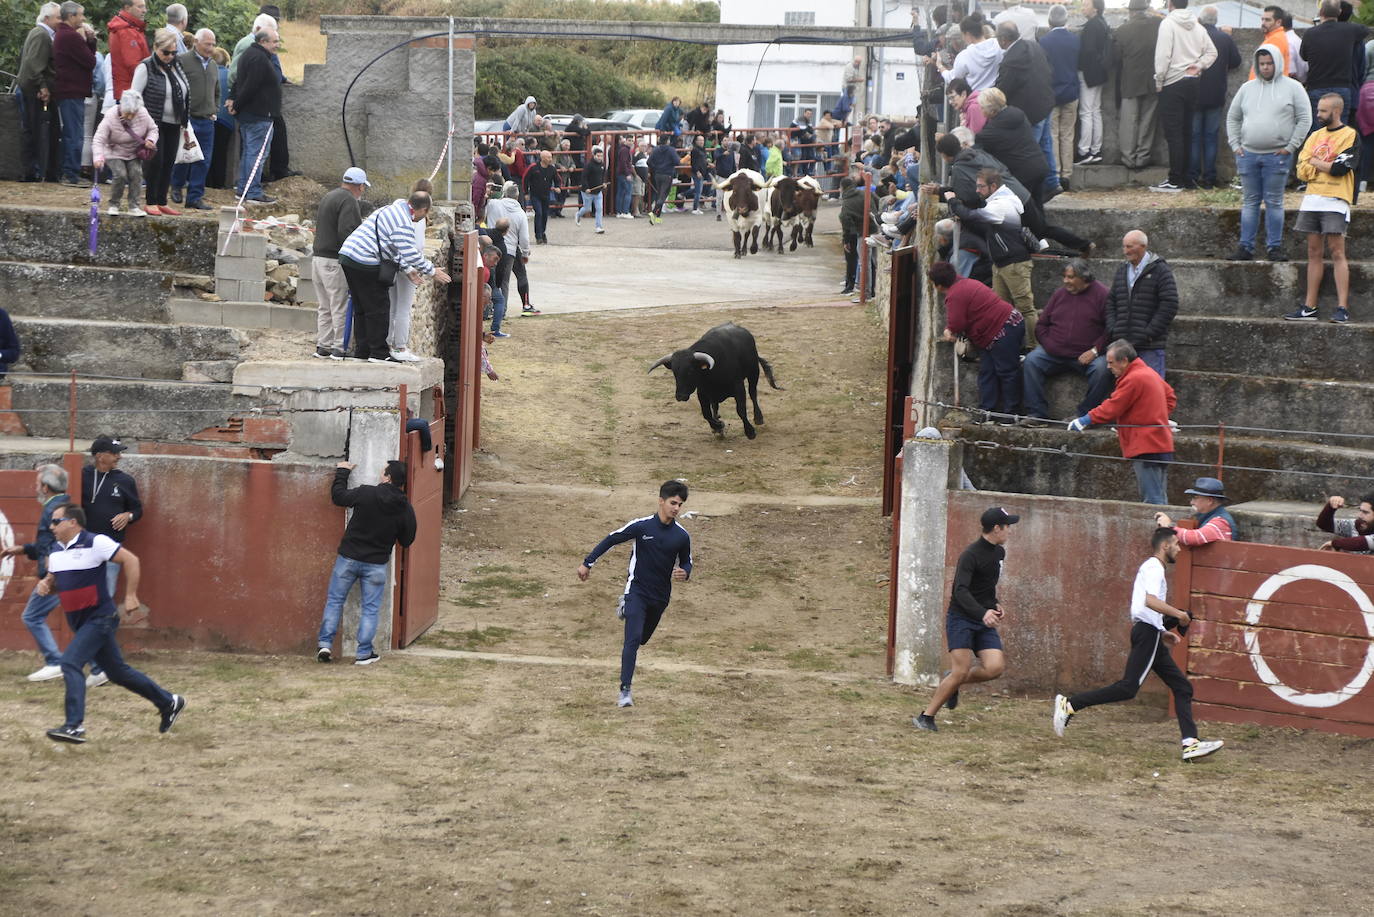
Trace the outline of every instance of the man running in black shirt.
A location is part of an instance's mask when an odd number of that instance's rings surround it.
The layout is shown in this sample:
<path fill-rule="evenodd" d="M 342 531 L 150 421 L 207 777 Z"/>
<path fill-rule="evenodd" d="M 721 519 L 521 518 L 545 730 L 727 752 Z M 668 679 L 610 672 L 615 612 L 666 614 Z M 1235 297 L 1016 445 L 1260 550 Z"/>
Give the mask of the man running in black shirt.
<path fill-rule="evenodd" d="M 580 581 L 586 581 L 596 560 L 614 545 L 627 541 L 634 541 L 629 563 L 629 575 L 620 600 L 618 615 L 625 622 L 618 707 L 632 707 L 631 685 L 639 647 L 647 643 L 658 625 L 670 601 L 673 580 L 687 581 L 692 569 L 690 537 L 676 519 L 689 494 L 686 483 L 670 480 L 661 484 L 657 514 L 632 520 L 607 536 L 587 555 L 577 572 Z"/>
<path fill-rule="evenodd" d="M 1005 614 L 995 594 L 1011 528 L 1020 518 L 997 506 L 984 512 L 981 518 L 982 536 L 962 552 L 957 564 L 951 601 L 947 614 L 946 627 L 951 669 L 942 679 L 925 711 L 913 719 L 913 724 L 922 731 L 938 731 L 934 716 L 943 704 L 952 710 L 957 706 L 961 685 L 994 680 L 1003 674 L 1005 663 L 1002 644 L 996 628 Z M 975 655 L 978 665 L 974 668 Z"/>

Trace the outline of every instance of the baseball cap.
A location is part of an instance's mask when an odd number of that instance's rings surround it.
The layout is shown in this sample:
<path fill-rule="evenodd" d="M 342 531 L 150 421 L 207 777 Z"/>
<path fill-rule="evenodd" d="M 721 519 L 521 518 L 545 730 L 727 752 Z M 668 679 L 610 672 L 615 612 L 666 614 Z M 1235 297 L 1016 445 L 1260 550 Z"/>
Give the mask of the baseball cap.
<path fill-rule="evenodd" d="M 1019 515 L 1011 514 L 1001 507 L 993 507 L 985 511 L 981 517 L 981 524 L 985 530 L 997 525 L 1012 525 L 1019 521 Z"/>
<path fill-rule="evenodd" d="M 91 443 L 90 452 L 92 455 L 105 452 L 112 453 L 121 453 L 128 448 L 117 438 L 106 435 L 100 435 Z"/>
<path fill-rule="evenodd" d="M 364 170 L 357 167 L 351 167 L 343 173 L 342 181 L 345 183 L 370 187 L 371 185 Z"/>

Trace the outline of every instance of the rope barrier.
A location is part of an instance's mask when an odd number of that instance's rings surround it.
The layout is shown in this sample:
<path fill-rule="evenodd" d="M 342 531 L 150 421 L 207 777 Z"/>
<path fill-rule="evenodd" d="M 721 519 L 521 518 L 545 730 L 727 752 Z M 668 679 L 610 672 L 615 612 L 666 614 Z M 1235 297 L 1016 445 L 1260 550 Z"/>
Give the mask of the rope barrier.
<path fill-rule="evenodd" d="M 243 221 L 244 207 L 244 202 L 251 187 L 259 172 L 264 157 L 270 146 L 274 125 L 269 122 L 262 146 L 247 177 L 244 182 L 242 191 L 235 205 L 235 219 L 226 233 L 224 246 L 220 253 L 221 257 L 226 255 L 230 241 L 234 233 L 239 230 Z"/>

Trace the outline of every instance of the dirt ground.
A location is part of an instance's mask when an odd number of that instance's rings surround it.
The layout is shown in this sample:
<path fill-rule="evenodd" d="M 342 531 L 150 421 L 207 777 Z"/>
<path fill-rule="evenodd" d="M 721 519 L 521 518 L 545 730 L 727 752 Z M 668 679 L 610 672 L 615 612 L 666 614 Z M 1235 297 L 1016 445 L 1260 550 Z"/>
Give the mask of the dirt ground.
<path fill-rule="evenodd" d="M 26 683 L 33 653 L 0 653 L 0 915 L 295 914 L 994 914 L 999 915 L 1358 914 L 1374 886 L 1364 869 L 1374 805 L 1366 784 L 1374 742 L 1285 730 L 1208 725 L 1228 748 L 1200 765 L 1183 766 L 1164 710 L 1143 701 L 1081 714 L 1062 741 L 1050 732 L 1048 700 L 970 691 L 933 736 L 909 726 L 925 695 L 884 679 L 889 523 L 878 514 L 884 337 L 871 312 L 834 304 L 814 307 L 653 309 L 520 318 L 490 351 L 501 381 L 483 383 L 482 438 L 472 491 L 445 517 L 440 622 L 415 645 L 367 669 L 297 658 L 195 653 L 138 653 L 132 661 L 190 702 L 172 733 L 159 738 L 149 705 L 112 685 L 92 692 L 86 746 L 54 746 L 41 733 L 61 720 L 61 683 Z M 642 656 L 632 710 L 614 708 L 620 630 L 613 612 L 628 553 L 616 548 L 582 585 L 573 571 L 604 533 L 653 509 L 656 485 L 670 476 L 688 480 L 695 567 Z M 751 328 L 784 389 L 760 391 L 766 423 L 750 442 L 727 405 L 725 438 L 714 438 L 695 405 L 674 402 L 672 377 L 648 364 L 729 318 Z"/>

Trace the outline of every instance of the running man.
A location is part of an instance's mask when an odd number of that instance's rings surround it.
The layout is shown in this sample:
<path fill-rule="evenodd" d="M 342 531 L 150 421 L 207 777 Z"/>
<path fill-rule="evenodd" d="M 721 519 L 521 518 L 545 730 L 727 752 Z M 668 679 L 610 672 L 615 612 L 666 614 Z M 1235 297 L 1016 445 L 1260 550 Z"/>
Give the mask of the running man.
<path fill-rule="evenodd" d="M 1020 519 L 999 506 L 985 510 L 981 518 L 982 536 L 961 553 L 957 564 L 950 606 L 947 611 L 946 628 L 951 668 L 939 684 L 926 710 L 912 720 L 917 729 L 934 732 L 938 731 L 934 716 L 942 705 L 955 710 L 959 701 L 959 690 L 962 685 L 994 680 L 1003 674 L 1005 666 L 1003 647 L 996 627 L 1004 618 L 1004 611 L 997 598 L 996 592 L 1011 527 Z M 974 668 L 975 655 L 978 666 Z"/>
<path fill-rule="evenodd" d="M 580 580 L 586 582 L 596 560 L 615 545 L 633 540 L 627 582 L 619 603 L 618 617 L 624 620 L 624 629 L 618 707 L 632 707 L 631 685 L 639 647 L 647 643 L 656 629 L 670 601 L 673 580 L 684 581 L 689 579 L 692 568 L 690 536 L 676 520 L 688 497 L 687 484 L 670 479 L 662 484 L 659 491 L 659 507 L 656 514 L 633 520 L 604 538 L 586 557 L 576 572 Z"/>
<path fill-rule="evenodd" d="M 1169 649 L 1181 639 L 1172 627 L 1185 631 L 1191 620 L 1188 613 L 1167 603 L 1167 581 L 1166 564 L 1174 564 L 1181 548 L 1177 532 L 1173 528 L 1161 527 L 1155 530 L 1150 543 L 1154 553 L 1139 567 L 1133 587 L 1130 614 L 1132 623 L 1130 652 L 1122 679 L 1111 685 L 1071 696 L 1055 695 L 1053 725 L 1056 735 L 1063 737 L 1065 727 L 1076 713 L 1090 706 L 1133 699 L 1151 670 L 1171 689 L 1182 739 L 1182 759 L 1186 762 L 1212 754 L 1224 746 L 1221 740 L 1199 741 L 1192 715 L 1193 687 L 1169 654 Z M 1165 615 L 1172 619 L 1166 626 Z"/>
<path fill-rule="evenodd" d="M 157 707 L 160 713 L 159 732 L 167 732 L 187 705 L 183 696 L 167 692 L 146 675 L 125 663 L 115 638 L 120 616 L 107 587 L 106 561 L 121 562 L 126 580 L 125 611 L 134 612 L 140 607 L 137 591 L 141 577 L 140 559 L 113 539 L 85 530 L 86 518 L 82 508 L 66 503 L 53 510 L 50 525 L 56 540 L 48 559 L 48 573 L 35 589 L 40 595 L 57 594 L 74 635 L 60 661 L 66 687 L 64 724 L 46 732 L 49 738 L 58 742 L 85 743 L 84 715 L 86 688 L 85 665 L 93 660 L 108 676 L 109 680 L 145 698 Z"/>

